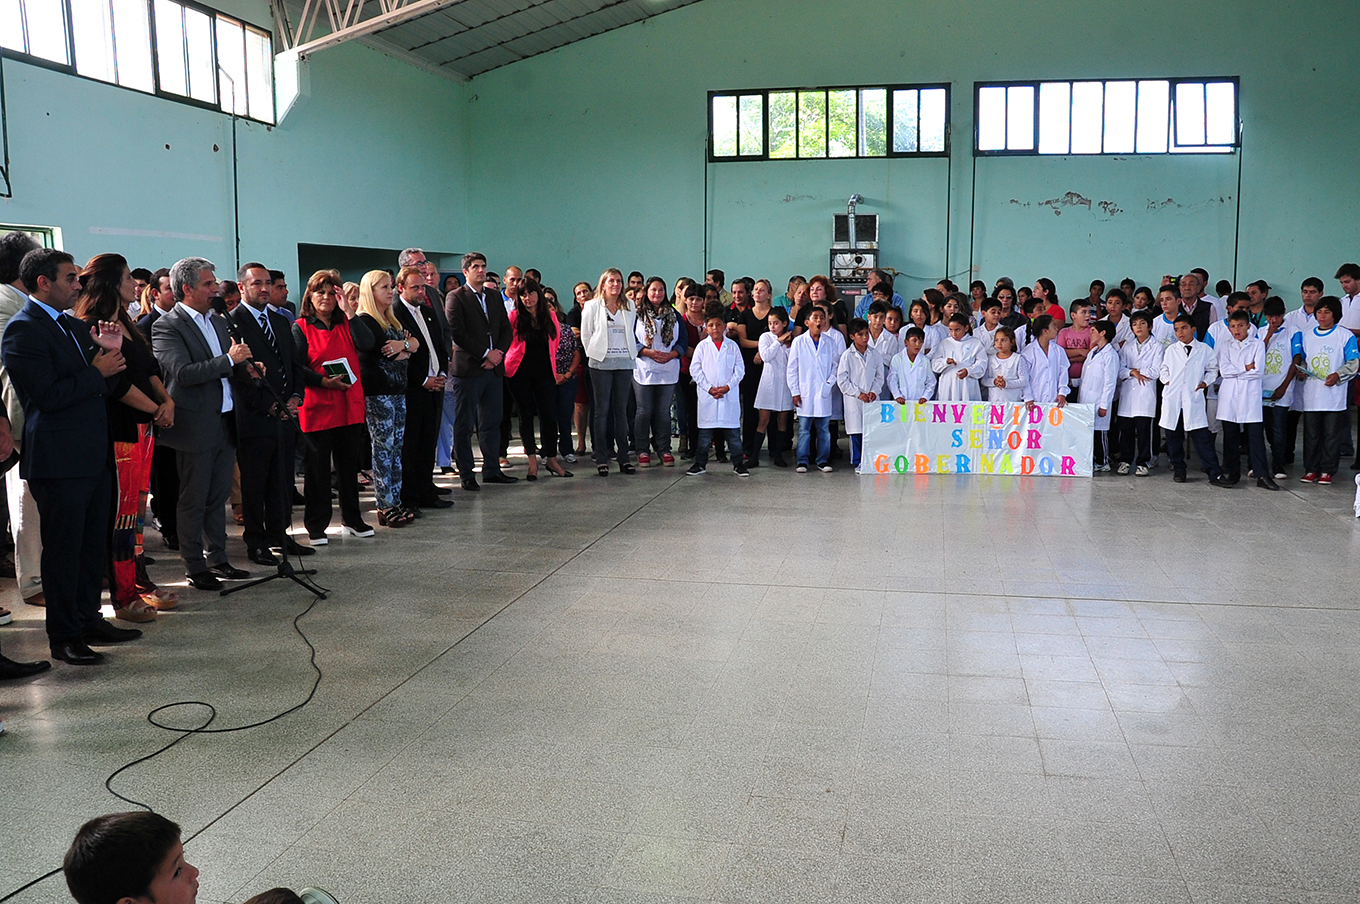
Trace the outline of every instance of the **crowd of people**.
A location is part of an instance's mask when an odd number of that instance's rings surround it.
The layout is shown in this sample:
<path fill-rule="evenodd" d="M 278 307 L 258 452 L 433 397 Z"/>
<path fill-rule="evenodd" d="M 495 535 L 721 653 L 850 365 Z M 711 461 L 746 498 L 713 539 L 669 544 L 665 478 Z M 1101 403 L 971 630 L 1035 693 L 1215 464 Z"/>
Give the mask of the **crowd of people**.
<path fill-rule="evenodd" d="M 1335 273 L 1343 294 L 1329 296 L 1321 278 L 1304 279 L 1296 310 L 1258 279 L 1241 292 L 1221 281 L 1210 295 L 1204 270 L 1163 277 L 1158 287 L 1092 282 L 1087 295 L 1063 306 L 1052 281 L 973 283 L 966 294 L 947 279 L 906 303 L 886 270 L 869 271 L 862 292 L 843 292 L 826 276 L 792 277 L 779 298 L 769 281 L 708 271 L 703 282 L 605 270 L 594 284 L 577 282 L 569 309 L 534 269 L 489 272 L 484 254 L 464 254 L 459 274 L 444 275 L 417 247 L 401 252 L 392 271 L 374 269 L 353 284 L 331 269 L 312 274 L 295 306 L 282 271 L 251 261 L 223 280 L 206 258 L 189 257 L 157 271 L 134 270 L 120 254 L 99 254 L 79 268 L 71 256 L 13 232 L 0 238 L 0 378 L 6 410 L 0 421 L 0 458 L 6 465 L 7 511 L 20 599 L 44 607 L 52 657 L 79 666 L 102 661 L 94 646 L 133 640 L 140 630 L 115 626 L 99 614 L 105 583 L 117 619 L 145 623 L 179 604 L 179 594 L 150 580 L 143 532 L 149 521 L 181 559 L 189 587 L 210 592 L 251 575 L 227 559 L 227 512 L 240 523 L 249 562 L 271 569 L 326 544 L 338 501 L 340 530 L 357 539 L 376 535 L 360 501 L 361 486 L 372 488 L 377 526 L 395 530 L 454 502 L 435 474 L 455 474 L 463 491 L 517 482 L 508 459 L 515 412 L 525 458 L 523 479 L 568 478 L 587 455 L 600 478 L 690 460 L 687 475 L 705 475 L 711 456 L 744 478 L 762 464 L 828 472 L 839 457 L 861 466 L 864 403 L 985 400 L 1061 406 L 1075 400 L 1095 408 L 1094 469 L 1146 476 L 1165 452 L 1175 481 L 1188 480 L 1187 434 L 1201 469 L 1220 488 L 1239 482 L 1243 454 L 1259 487 L 1276 490 L 1292 464 L 1302 423 L 1302 480 L 1327 485 L 1356 446 L 1348 428 L 1351 381 L 1360 365 L 1360 266 L 1348 262 Z M 50 666 L 0 658 L 0 678 L 25 677 Z M 302 505 L 306 544 L 290 535 L 294 504 Z"/>

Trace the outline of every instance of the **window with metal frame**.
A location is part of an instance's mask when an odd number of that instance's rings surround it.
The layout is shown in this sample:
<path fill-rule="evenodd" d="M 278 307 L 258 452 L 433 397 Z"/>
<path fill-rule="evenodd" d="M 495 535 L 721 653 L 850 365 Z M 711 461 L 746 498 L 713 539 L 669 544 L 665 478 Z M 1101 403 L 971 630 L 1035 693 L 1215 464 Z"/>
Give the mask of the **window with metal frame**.
<path fill-rule="evenodd" d="M 714 161 L 940 156 L 948 154 L 949 85 L 941 84 L 799 89 L 779 89 L 709 92 L 709 156 Z"/>
<path fill-rule="evenodd" d="M 0 223 L 0 236 L 16 232 L 25 233 L 37 241 L 44 248 L 52 248 L 61 249 L 61 231 L 59 227 L 32 226 L 4 224 Z"/>
<path fill-rule="evenodd" d="M 975 84 L 975 155 L 1116 155 L 1186 153 L 1232 153 L 1240 144 L 1238 79 L 1234 77 L 1121 80 L 1040 81 Z"/>

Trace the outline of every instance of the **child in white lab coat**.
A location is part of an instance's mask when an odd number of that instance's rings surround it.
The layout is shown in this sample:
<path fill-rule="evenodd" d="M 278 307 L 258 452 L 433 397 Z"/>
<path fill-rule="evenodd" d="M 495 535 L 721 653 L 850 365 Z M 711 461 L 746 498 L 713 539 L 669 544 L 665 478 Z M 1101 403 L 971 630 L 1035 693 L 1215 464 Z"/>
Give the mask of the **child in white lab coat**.
<path fill-rule="evenodd" d="M 697 420 L 699 435 L 693 464 L 686 472 L 690 477 L 705 474 L 709 448 L 715 432 L 725 437 L 731 450 L 735 473 L 741 477 L 748 477 L 740 435 L 741 406 L 738 387 L 745 372 L 744 362 L 737 342 L 726 335 L 727 325 L 723 306 L 718 301 L 705 307 L 705 324 L 706 338 L 699 342 L 691 362 L 691 375 L 697 387 Z"/>
<path fill-rule="evenodd" d="M 980 342 L 969 334 L 969 317 L 965 314 L 956 312 L 951 314 L 948 322 L 949 336 L 938 343 L 932 354 L 932 367 L 938 378 L 937 398 L 941 400 L 962 401 L 980 401 L 979 378 L 986 373 L 987 355 Z"/>
<path fill-rule="evenodd" d="M 755 398 L 755 406 L 760 414 L 751 457 L 755 459 L 768 431 L 771 463 L 778 467 L 787 467 L 784 442 L 789 433 L 793 403 L 786 376 L 788 357 L 793 336 L 789 328 L 789 315 L 783 307 L 773 306 L 767 319 L 769 330 L 759 336 L 756 359 L 763 367 Z"/>
<path fill-rule="evenodd" d="M 1160 379 L 1163 385 L 1160 426 L 1167 431 L 1167 444 L 1174 482 L 1186 483 L 1185 432 L 1189 433 L 1202 467 L 1207 473 L 1213 485 L 1226 488 L 1232 485 L 1220 469 L 1212 437 L 1209 431 L 1205 393 L 1217 376 L 1217 366 L 1212 349 L 1195 339 L 1195 321 L 1189 314 L 1179 314 L 1174 321 L 1176 340 L 1165 349 L 1160 370 Z"/>
<path fill-rule="evenodd" d="M 990 402 L 1017 402 L 1023 400 L 1027 379 L 1028 366 L 1018 352 L 1016 334 L 1010 327 L 997 326 L 993 332 L 994 353 L 990 358 L 984 380 Z M 984 301 L 984 317 L 992 312 Z"/>
<path fill-rule="evenodd" d="M 1083 378 L 1080 388 L 1080 401 L 1095 407 L 1093 454 L 1095 471 L 1108 471 L 1112 468 L 1109 444 L 1109 430 L 1119 371 L 1119 354 L 1114 344 L 1115 328 L 1107 319 L 1091 325 L 1089 351 L 1083 367 Z"/>
<path fill-rule="evenodd" d="M 1137 476 L 1147 476 L 1152 456 L 1153 424 L 1157 409 L 1157 384 L 1164 348 L 1152 335 L 1153 313 L 1149 310 L 1136 310 L 1128 317 L 1132 336 L 1120 349 L 1120 381 L 1118 391 L 1118 419 L 1121 423 L 1121 461 L 1117 473 L 1126 475 L 1134 468 Z"/>
<path fill-rule="evenodd" d="M 1248 311 L 1236 305 L 1235 295 L 1246 293 L 1231 293 L 1229 302 L 1233 307 L 1228 318 L 1229 339 L 1215 345 L 1221 382 L 1218 394 L 1218 416 L 1224 439 L 1224 466 L 1229 480 L 1235 484 L 1240 478 L 1240 438 L 1243 431 L 1247 435 L 1249 459 L 1259 487 L 1269 490 L 1279 490 L 1268 469 L 1263 426 L 1262 380 L 1265 368 L 1265 344 L 1251 333 L 1253 329 Z"/>
<path fill-rule="evenodd" d="M 924 350 L 924 333 L 920 328 L 914 326 L 904 331 L 904 350 L 894 356 L 889 368 L 888 381 L 888 392 L 901 405 L 911 400 L 920 403 L 925 403 L 934 397 L 936 380 L 930 361 Z"/>
<path fill-rule="evenodd" d="M 869 345 L 877 350 L 884 365 L 885 387 L 887 370 L 892 359 L 902 348 L 902 341 L 897 333 L 888 329 L 886 323 L 891 306 L 888 302 L 876 300 L 869 306 L 866 321 L 869 327 L 870 335 Z M 881 396 L 885 394 L 885 388 L 880 386 L 876 393 Z"/>
<path fill-rule="evenodd" d="M 860 468 L 863 427 L 863 404 L 878 400 L 884 381 L 884 369 L 882 356 L 870 343 L 871 337 L 869 323 L 856 317 L 848 324 L 852 345 L 845 350 L 839 360 L 836 382 L 844 397 L 844 418 L 846 431 L 851 440 L 851 465 L 856 469 Z"/>
<path fill-rule="evenodd" d="M 818 469 L 824 472 L 831 471 L 830 459 L 831 447 L 829 423 L 834 411 L 833 396 L 836 386 L 836 372 L 843 346 L 825 332 L 830 319 L 825 310 L 815 306 L 807 316 L 805 332 L 793 339 L 786 367 L 786 377 L 799 422 L 799 433 L 797 447 L 797 473 L 806 473 L 814 453 Z"/>

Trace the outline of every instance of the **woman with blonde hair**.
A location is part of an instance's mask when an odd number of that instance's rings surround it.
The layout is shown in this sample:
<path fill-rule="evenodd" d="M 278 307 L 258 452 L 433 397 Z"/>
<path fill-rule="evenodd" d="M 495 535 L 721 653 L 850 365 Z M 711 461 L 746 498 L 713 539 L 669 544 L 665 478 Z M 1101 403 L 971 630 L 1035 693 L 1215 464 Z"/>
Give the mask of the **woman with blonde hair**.
<path fill-rule="evenodd" d="M 395 528 L 404 526 L 414 520 L 415 514 L 400 504 L 402 479 L 401 460 L 405 423 L 405 397 L 407 386 L 407 359 L 419 347 L 418 340 L 402 327 L 392 307 L 393 285 L 391 274 L 375 269 L 365 274 L 359 285 L 358 313 L 349 323 L 358 355 L 365 406 L 365 419 L 371 436 L 373 479 L 379 524 Z"/>
<path fill-rule="evenodd" d="M 582 342 L 587 358 L 594 399 L 594 459 L 599 476 L 608 477 L 611 439 L 620 472 L 626 474 L 637 473 L 629 458 L 627 410 L 637 352 L 635 339 L 636 317 L 624 292 L 624 280 L 620 269 L 610 268 L 601 274 L 593 298 L 583 307 L 581 324 Z"/>

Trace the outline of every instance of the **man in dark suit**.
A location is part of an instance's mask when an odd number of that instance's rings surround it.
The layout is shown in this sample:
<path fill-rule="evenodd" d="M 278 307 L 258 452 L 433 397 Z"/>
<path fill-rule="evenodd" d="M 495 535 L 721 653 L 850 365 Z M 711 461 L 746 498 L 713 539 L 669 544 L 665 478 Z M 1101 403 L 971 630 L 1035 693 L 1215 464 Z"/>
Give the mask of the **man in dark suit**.
<path fill-rule="evenodd" d="M 478 252 L 469 252 L 461 260 L 466 285 L 450 293 L 446 300 L 446 312 L 454 347 L 449 371 L 453 381 L 456 411 L 454 438 L 456 463 L 464 490 L 480 490 L 475 476 L 471 440 L 472 433 L 476 430 L 483 459 L 482 480 L 487 483 L 514 483 L 518 479 L 502 473 L 498 461 L 505 354 L 511 343 L 511 329 L 503 301 L 498 292 L 486 290 L 486 257 Z"/>
<path fill-rule="evenodd" d="M 101 617 L 99 611 L 115 471 L 106 400 L 122 396 L 131 384 L 119 374 L 127 367 L 119 351 L 123 339 L 115 324 L 100 324 L 96 330 L 62 312 L 74 302 L 79 286 L 73 257 L 54 248 L 30 251 L 20 263 L 20 279 L 31 298 L 9 322 L 0 345 L 0 355 L 25 411 L 23 457 L 19 466 L 38 506 L 43 547 L 41 569 L 46 605 L 46 625 L 52 656 L 75 665 L 95 664 L 103 658 L 88 645 L 130 640 L 142 635 L 138 630 L 116 628 Z"/>
<path fill-rule="evenodd" d="M 149 310 L 143 312 L 136 322 L 136 326 L 149 343 L 151 339 L 151 328 L 155 321 L 174 307 L 175 302 L 169 279 L 169 270 L 164 267 L 152 273 L 149 285 L 153 287 L 153 303 Z"/>
<path fill-rule="evenodd" d="M 406 395 L 406 417 L 402 457 L 402 502 L 409 507 L 448 508 L 454 503 L 440 498 L 433 480 L 435 455 L 448 363 L 438 322 L 427 304 L 425 278 L 421 268 L 410 266 L 401 268 L 397 280 L 398 300 L 392 305 L 403 327 L 419 340 L 419 346 L 407 361 L 408 388 Z"/>
<path fill-rule="evenodd" d="M 249 345 L 229 339 L 224 319 L 212 313 L 211 298 L 217 286 L 213 263 L 201 258 L 185 258 L 171 267 L 171 287 L 178 304 L 152 324 L 153 349 L 162 370 L 166 388 L 175 402 L 175 424 L 159 433 L 158 442 L 176 450 L 180 493 L 177 511 L 180 553 L 190 585 L 202 590 L 221 590 L 220 578 L 241 579 L 250 574 L 229 564 L 226 553 L 225 506 L 230 493 L 236 454 L 235 401 L 229 379 L 234 367 L 251 357 Z"/>
<path fill-rule="evenodd" d="M 290 416 L 295 416 L 303 397 L 303 362 L 293 340 L 291 325 L 287 317 L 270 308 L 271 272 L 258 262 L 243 264 L 236 277 L 242 292 L 242 302 L 229 315 L 263 373 L 261 378 L 252 364 L 234 369 L 233 390 L 237 399 L 236 416 L 244 525 L 243 538 L 251 561 L 261 565 L 277 566 L 281 561 L 271 550 L 303 555 L 315 552 L 286 536 L 291 514 L 293 444 L 284 434 L 294 429 Z"/>

